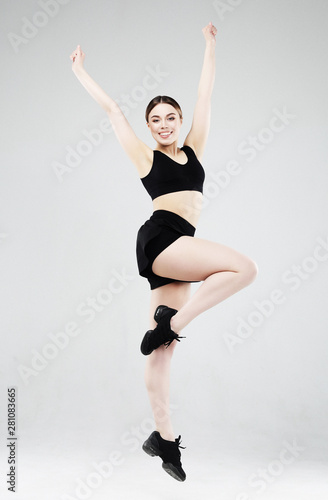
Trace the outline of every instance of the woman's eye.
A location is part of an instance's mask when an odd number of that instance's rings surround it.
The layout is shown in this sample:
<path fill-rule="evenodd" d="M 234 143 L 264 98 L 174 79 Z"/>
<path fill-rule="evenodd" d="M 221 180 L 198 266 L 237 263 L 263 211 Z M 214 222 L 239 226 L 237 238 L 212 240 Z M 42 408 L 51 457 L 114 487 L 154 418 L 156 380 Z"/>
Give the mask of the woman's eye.
<path fill-rule="evenodd" d="M 170 119 L 171 121 L 176 119 L 174 118 L 176 117 L 169 117 L 169 121 Z"/>

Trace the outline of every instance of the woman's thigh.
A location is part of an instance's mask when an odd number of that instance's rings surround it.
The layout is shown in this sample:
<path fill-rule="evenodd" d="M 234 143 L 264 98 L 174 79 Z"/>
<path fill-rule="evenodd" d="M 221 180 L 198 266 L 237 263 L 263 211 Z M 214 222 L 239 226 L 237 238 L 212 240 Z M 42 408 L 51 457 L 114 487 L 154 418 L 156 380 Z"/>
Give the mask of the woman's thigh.
<path fill-rule="evenodd" d="M 155 274 L 173 279 L 191 281 L 203 281 L 212 274 L 223 271 L 242 272 L 252 272 L 256 273 L 256 265 L 251 259 L 235 250 L 219 243 L 213 242 L 198 238 L 186 236 L 182 236 L 163 251 L 157 256 L 153 263 L 152 269 Z"/>

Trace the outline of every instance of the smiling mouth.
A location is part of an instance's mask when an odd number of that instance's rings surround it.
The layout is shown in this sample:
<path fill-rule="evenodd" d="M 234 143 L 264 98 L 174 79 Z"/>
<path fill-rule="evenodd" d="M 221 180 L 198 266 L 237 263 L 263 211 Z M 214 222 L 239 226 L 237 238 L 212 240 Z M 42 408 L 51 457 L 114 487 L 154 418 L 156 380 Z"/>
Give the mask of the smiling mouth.
<path fill-rule="evenodd" d="M 172 132 L 166 132 L 164 133 L 159 133 L 159 134 L 162 138 L 166 138 L 170 136 Z"/>

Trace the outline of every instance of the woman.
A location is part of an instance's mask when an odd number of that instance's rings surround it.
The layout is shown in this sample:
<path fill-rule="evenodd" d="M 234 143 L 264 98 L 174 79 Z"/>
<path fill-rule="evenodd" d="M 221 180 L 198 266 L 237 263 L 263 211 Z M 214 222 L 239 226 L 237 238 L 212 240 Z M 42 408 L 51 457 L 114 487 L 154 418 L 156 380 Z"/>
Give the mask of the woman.
<path fill-rule="evenodd" d="M 182 148 L 178 147 L 179 133 L 183 119 L 180 105 L 173 99 L 166 96 L 158 96 L 149 103 L 146 112 L 146 122 L 156 143 L 156 149 L 152 150 L 136 136 L 117 103 L 104 92 L 85 70 L 83 66 L 85 55 L 79 46 L 71 55 L 73 72 L 89 93 L 107 112 L 118 140 L 136 167 L 142 182 L 153 200 L 154 214 L 139 230 L 137 240 L 137 256 L 139 273 L 148 279 L 151 288 L 150 329 L 146 333 L 141 344 L 141 352 L 147 356 L 145 380 L 157 428 L 143 444 L 144 451 L 152 456 L 160 456 L 163 462 L 162 466 L 171 476 L 180 481 L 184 481 L 186 477 L 181 465 L 180 438 L 175 439 L 169 412 L 169 386 L 171 358 L 177 341 L 181 339 L 179 334 L 194 318 L 248 285 L 254 280 L 257 273 L 256 264 L 249 258 L 224 245 L 193 237 L 200 213 L 204 174 L 201 161 L 209 131 L 211 97 L 215 75 L 215 48 L 217 31 L 211 22 L 202 30 L 205 40 L 205 53 L 192 125 Z M 203 282 L 196 292 L 190 297 L 190 282 Z"/>

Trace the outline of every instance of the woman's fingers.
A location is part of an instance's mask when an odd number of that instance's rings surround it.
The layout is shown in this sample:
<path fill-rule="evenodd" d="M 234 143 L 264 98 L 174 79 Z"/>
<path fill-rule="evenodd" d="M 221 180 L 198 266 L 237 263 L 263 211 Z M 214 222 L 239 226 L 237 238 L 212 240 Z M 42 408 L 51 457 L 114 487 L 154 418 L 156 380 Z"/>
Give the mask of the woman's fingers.
<path fill-rule="evenodd" d="M 71 53 L 70 58 L 74 63 L 74 61 L 77 55 L 77 49 L 76 49 Z"/>
<path fill-rule="evenodd" d="M 214 34 L 214 37 L 217 33 L 217 30 L 215 26 L 214 26 L 211 21 L 207 26 L 206 28 L 208 29 L 210 33 Z"/>
<path fill-rule="evenodd" d="M 206 39 L 215 39 L 215 37 L 217 34 L 217 30 L 215 26 L 214 26 L 211 21 L 207 26 L 204 27 L 202 31 Z"/>
<path fill-rule="evenodd" d="M 78 58 L 78 59 L 84 56 L 84 55 L 81 49 L 80 45 L 79 44 L 75 50 L 74 50 L 70 56 L 70 58 L 74 63 L 75 61 L 75 59 Z"/>
<path fill-rule="evenodd" d="M 211 30 L 214 35 L 215 37 L 217 33 L 217 28 L 211 23 L 210 22 L 211 28 Z"/>

